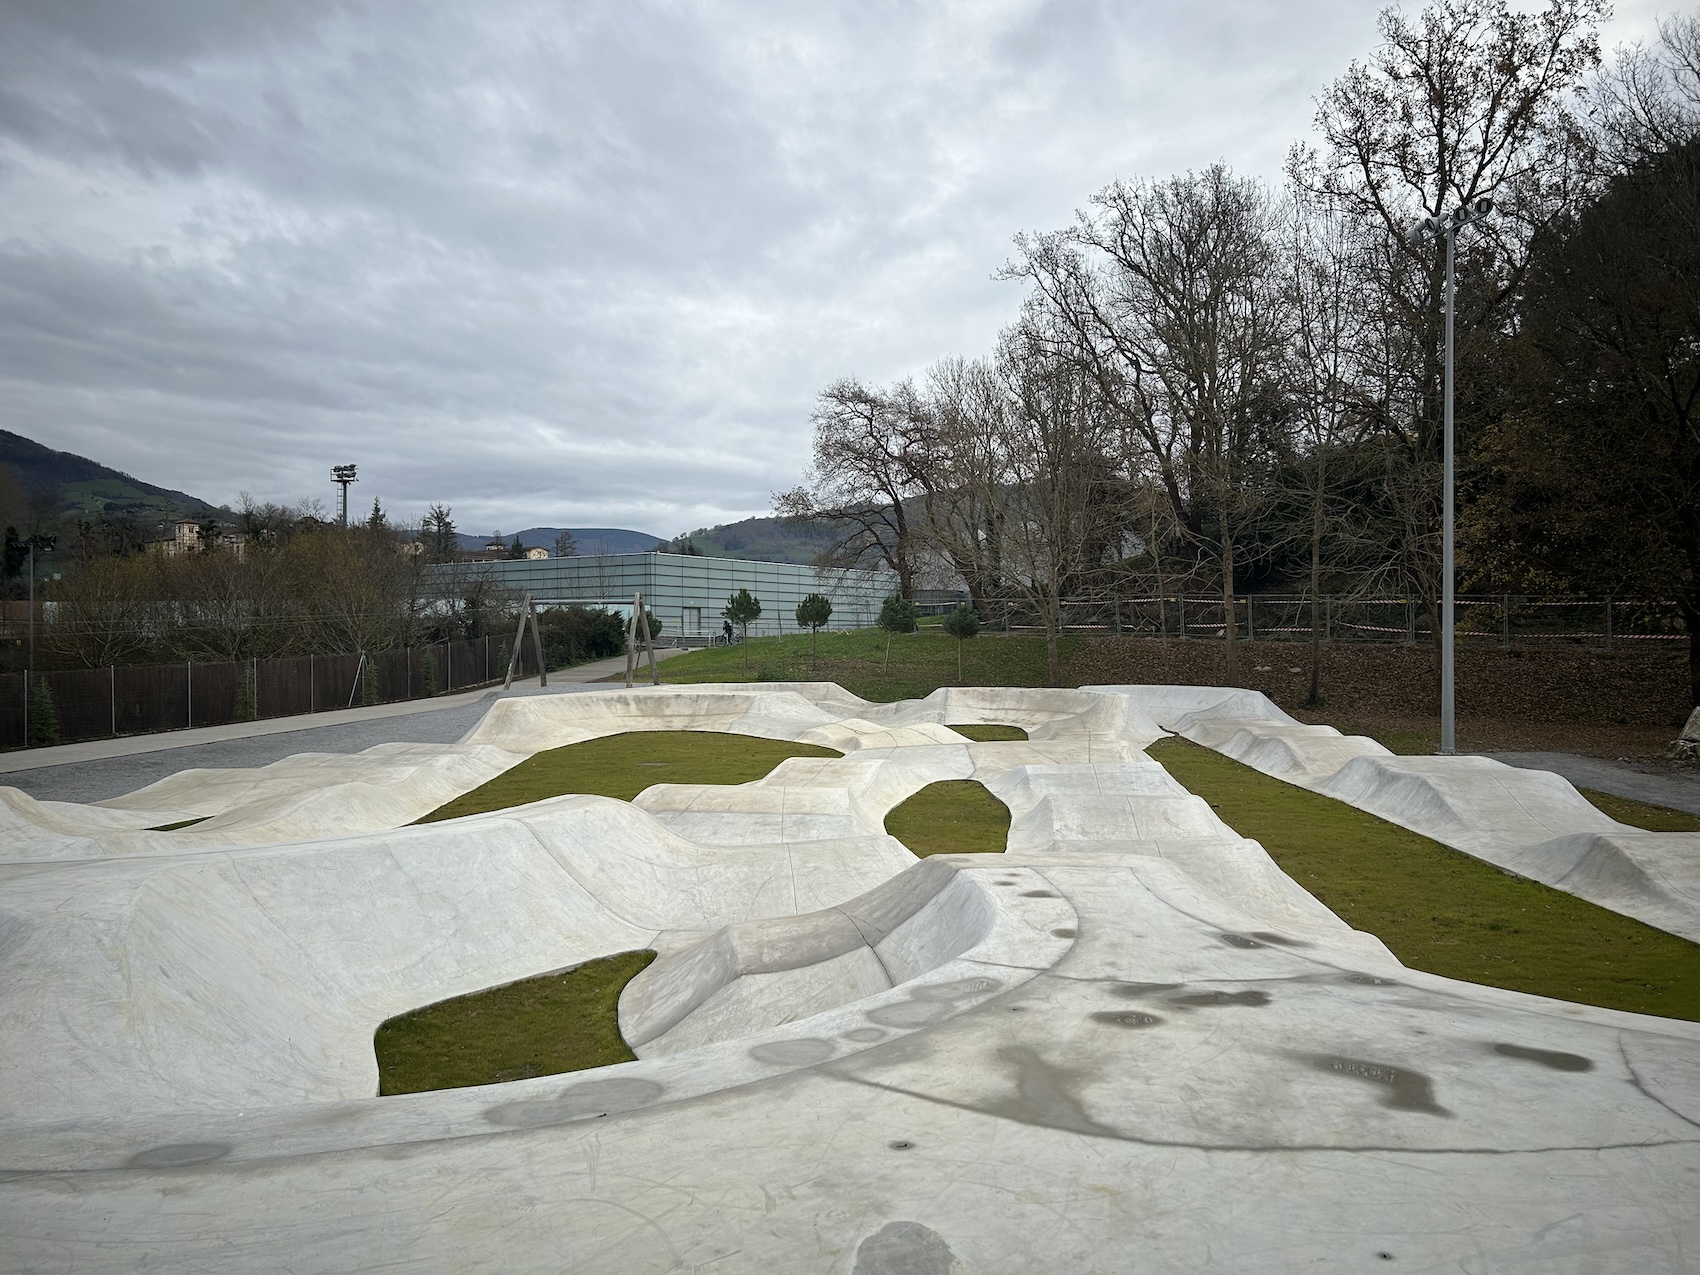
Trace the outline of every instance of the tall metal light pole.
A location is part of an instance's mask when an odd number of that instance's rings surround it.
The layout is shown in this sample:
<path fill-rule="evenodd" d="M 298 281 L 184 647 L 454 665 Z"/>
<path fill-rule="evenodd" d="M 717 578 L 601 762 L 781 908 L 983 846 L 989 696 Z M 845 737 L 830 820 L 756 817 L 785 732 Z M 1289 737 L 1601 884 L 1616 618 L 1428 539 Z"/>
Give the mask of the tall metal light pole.
<path fill-rule="evenodd" d="M 1452 755 L 1456 753 L 1454 633 L 1455 629 L 1454 508 L 1454 376 L 1455 246 L 1457 233 L 1467 225 L 1486 216 L 1493 208 L 1492 200 L 1484 197 L 1454 210 L 1449 216 L 1426 218 L 1406 233 L 1413 245 L 1424 240 L 1445 238 L 1444 338 L 1443 541 L 1441 643 L 1441 755 Z"/>
<path fill-rule="evenodd" d="M 337 465 L 332 468 L 333 482 L 340 486 L 339 505 L 339 525 L 346 527 L 348 519 L 348 491 L 349 485 L 358 481 L 356 474 L 357 466 L 353 464 Z"/>

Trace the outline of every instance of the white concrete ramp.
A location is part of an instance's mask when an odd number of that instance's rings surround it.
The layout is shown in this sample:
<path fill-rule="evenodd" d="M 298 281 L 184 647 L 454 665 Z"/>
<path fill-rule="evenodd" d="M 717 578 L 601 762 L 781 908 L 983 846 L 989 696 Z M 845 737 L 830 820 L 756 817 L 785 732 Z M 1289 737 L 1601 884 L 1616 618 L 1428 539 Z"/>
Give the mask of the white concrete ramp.
<path fill-rule="evenodd" d="M 1340 800 L 1512 872 L 1552 886 L 1693 941 L 1700 941 L 1700 833 L 1652 833 L 1616 822 L 1586 800 L 1567 780 L 1549 772 L 1518 768 L 1481 756 L 1396 756 L 1370 738 L 1341 736 L 1334 728 L 1298 723 L 1258 692 L 1217 688 L 1099 687 L 1123 695 L 1165 729 L 1230 756 L 1266 774 Z"/>
<path fill-rule="evenodd" d="M 899 705 L 869 704 L 828 683 L 639 689 L 499 701 L 459 745 L 383 748 L 332 760 L 309 754 L 256 770 L 188 772 L 95 808 L 0 797 L 0 1271 L 441 1271 L 979 1273 L 1040 1270 L 1397 1270 L 1679 1272 L 1700 1248 L 1700 1027 L 1452 982 L 1403 968 L 1375 937 L 1351 930 L 1143 753 L 1171 725 L 1318 787 L 1334 782 L 1464 839 L 1488 815 L 1596 895 L 1680 897 L 1684 860 L 1663 842 L 1603 825 L 1558 790 L 1431 770 L 1267 711 L 1249 693 L 1176 687 L 1065 691 L 959 687 Z M 623 993 L 618 1018 L 639 1059 L 614 1068 L 378 1099 L 371 1033 L 390 1015 L 467 992 L 644 946 L 659 956 Z M 835 743 L 843 758 L 788 760 L 751 785 L 654 785 L 631 803 L 577 796 L 417 827 L 410 820 L 538 750 L 629 729 L 718 730 Z M 1008 852 L 917 859 L 882 830 L 886 813 L 929 782 L 978 778 L 1012 809 Z M 970 744 L 948 727 L 989 721 L 1024 726 L 1028 742 Z M 171 815 L 206 821 L 171 834 L 146 831 Z"/>

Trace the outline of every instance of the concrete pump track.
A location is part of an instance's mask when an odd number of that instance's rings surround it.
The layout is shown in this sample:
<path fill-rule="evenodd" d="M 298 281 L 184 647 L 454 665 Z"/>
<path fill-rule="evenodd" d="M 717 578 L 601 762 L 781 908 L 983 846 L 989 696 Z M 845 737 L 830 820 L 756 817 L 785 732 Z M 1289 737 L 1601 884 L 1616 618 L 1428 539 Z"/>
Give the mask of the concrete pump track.
<path fill-rule="evenodd" d="M 302 754 L 255 770 L 189 770 L 97 806 L 43 801 L 0 787 L 0 1270 L 15 1271 L 219 1270 L 989 1272 L 1419 1270 L 1677 1272 L 1700 1265 L 1700 1026 L 1459 983 L 1403 967 L 1374 936 L 1352 930 L 1144 754 L 1171 731 L 1494 863 L 1691 939 L 1700 938 L 1700 834 L 1647 833 L 1612 822 L 1558 777 L 1477 758 L 1395 757 L 1371 741 L 1292 721 L 1259 693 L 1194 687 L 964 688 L 882 706 L 812 683 L 676 687 L 498 699 L 459 744 L 386 744 L 355 755 Z M 378 1098 L 373 1030 L 389 1017 L 444 999 L 639 947 L 660 953 L 621 995 L 618 1020 L 637 1062 L 504 1084 Z M 759 782 L 733 786 L 655 784 L 630 803 L 582 795 L 414 827 L 414 820 L 542 750 L 629 730 L 722 731 L 829 746 L 843 758 L 790 758 Z M 929 783 L 977 778 L 1013 812 L 1007 853 L 916 858 L 882 830 L 886 813 Z M 1026 742 L 966 743 L 951 724 L 1021 725 Z"/>

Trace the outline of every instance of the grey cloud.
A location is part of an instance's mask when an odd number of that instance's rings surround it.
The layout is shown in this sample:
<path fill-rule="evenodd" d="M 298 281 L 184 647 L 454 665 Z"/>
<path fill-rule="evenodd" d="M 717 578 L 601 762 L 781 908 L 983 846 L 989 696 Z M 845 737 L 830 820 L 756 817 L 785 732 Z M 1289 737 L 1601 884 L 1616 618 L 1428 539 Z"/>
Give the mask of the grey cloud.
<path fill-rule="evenodd" d="M 1223 160 L 1270 177 L 1311 116 L 1310 96 L 1371 45 L 1377 0 L 1200 6 L 1048 0 L 952 8 L 897 3 L 548 3 L 541 0 L 375 0 L 360 4 L 198 0 L 14 0 L 0 7 L 0 425 L 213 499 L 324 494 L 326 465 L 359 461 L 363 490 L 406 513 L 446 500 L 470 529 L 594 521 L 668 532 L 760 511 L 806 464 L 812 395 L 840 374 L 894 380 L 946 355 L 985 351 L 1020 303 L 1015 286 L 991 282 L 1016 230 L 1062 225 L 1106 181 Z"/>

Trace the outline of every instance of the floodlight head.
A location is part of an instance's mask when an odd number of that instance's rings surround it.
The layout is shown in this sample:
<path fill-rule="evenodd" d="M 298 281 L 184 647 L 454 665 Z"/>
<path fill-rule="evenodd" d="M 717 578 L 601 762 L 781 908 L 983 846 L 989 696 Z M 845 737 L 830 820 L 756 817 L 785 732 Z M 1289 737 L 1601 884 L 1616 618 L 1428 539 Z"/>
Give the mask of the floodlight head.
<path fill-rule="evenodd" d="M 1494 205 L 1492 199 L 1488 197 L 1482 197 L 1475 202 L 1474 209 L 1476 217 L 1485 216 L 1492 211 Z"/>
<path fill-rule="evenodd" d="M 1406 233 L 1407 241 L 1414 245 L 1419 245 L 1437 232 L 1433 218 L 1425 218 L 1412 226 Z"/>
<path fill-rule="evenodd" d="M 332 467 L 333 481 L 341 483 L 354 482 L 358 481 L 356 477 L 357 466 L 353 464 L 337 465 Z"/>

